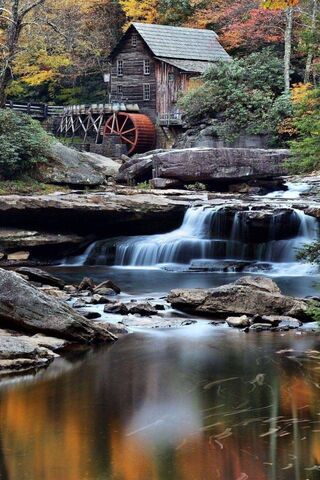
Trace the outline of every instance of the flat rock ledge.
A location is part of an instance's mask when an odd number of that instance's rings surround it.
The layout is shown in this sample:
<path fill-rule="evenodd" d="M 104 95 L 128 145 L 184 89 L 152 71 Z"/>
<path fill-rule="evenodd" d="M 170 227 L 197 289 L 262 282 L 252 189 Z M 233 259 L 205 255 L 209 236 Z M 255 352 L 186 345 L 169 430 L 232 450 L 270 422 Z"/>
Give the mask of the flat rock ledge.
<path fill-rule="evenodd" d="M 268 316 L 282 316 L 304 321 L 312 321 L 308 314 L 309 301 L 283 295 L 277 285 L 270 279 L 260 276 L 254 277 L 242 277 L 234 283 L 211 289 L 179 289 L 171 291 L 168 297 L 168 302 L 175 308 L 182 311 L 207 317 L 217 319 L 226 319 L 232 316 L 232 326 L 249 326 L 249 321 L 242 323 L 241 321 L 237 322 L 234 318 L 244 316 L 252 317 L 259 316 L 263 317 Z"/>
<path fill-rule="evenodd" d="M 0 329 L 0 376 L 16 374 L 48 366 L 50 362 L 59 356 L 56 352 L 67 346 L 68 341 L 56 338 L 44 336 L 39 334 L 31 336 L 23 335 L 17 333 L 13 331 L 4 330 Z"/>
<path fill-rule="evenodd" d="M 87 319 L 74 310 L 61 298 L 57 298 L 44 290 L 37 288 L 23 277 L 40 279 L 41 274 L 39 270 L 32 271 L 28 269 L 20 274 L 0 269 L 0 317 L 2 329 L 0 333 L 0 374 L 4 372 L 22 370 L 46 365 L 57 356 L 54 351 L 65 347 L 67 343 L 88 344 L 106 343 L 117 340 L 117 336 L 110 332 L 106 326 Z M 43 281 L 56 284 L 59 280 L 43 273 Z"/>

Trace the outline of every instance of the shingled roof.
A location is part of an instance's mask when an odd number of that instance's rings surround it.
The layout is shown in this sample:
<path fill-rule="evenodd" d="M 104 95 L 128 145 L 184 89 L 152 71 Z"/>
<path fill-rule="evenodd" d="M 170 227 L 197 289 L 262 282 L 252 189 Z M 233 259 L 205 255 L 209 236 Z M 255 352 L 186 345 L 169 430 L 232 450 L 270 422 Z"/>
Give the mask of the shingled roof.
<path fill-rule="evenodd" d="M 215 62 L 221 60 L 230 60 L 230 57 L 219 42 L 217 34 L 210 30 L 188 28 L 138 23 L 132 23 L 133 26 L 142 37 L 156 57 L 160 57 L 168 59 L 195 60 L 193 61 Z"/>

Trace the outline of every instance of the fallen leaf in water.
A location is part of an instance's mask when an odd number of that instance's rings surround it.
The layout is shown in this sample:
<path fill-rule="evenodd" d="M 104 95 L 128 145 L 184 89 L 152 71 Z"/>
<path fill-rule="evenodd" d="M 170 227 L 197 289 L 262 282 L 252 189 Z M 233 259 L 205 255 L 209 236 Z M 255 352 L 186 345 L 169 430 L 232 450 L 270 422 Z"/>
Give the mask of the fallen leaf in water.
<path fill-rule="evenodd" d="M 248 382 L 254 385 L 257 384 L 257 385 L 262 386 L 264 383 L 265 378 L 265 374 L 259 373 L 261 374 L 257 374 L 255 378 L 252 381 Z"/>
<path fill-rule="evenodd" d="M 291 463 L 289 464 L 285 467 L 282 468 L 282 470 L 288 470 L 292 468 L 293 466 L 293 464 Z"/>
<path fill-rule="evenodd" d="M 292 349 L 282 349 L 284 350 L 280 350 L 276 352 L 276 354 L 280 354 L 291 353 L 295 350 Z"/>
<path fill-rule="evenodd" d="M 227 428 L 225 431 L 217 435 L 215 435 L 215 438 L 220 440 L 228 437 L 232 435 L 232 430 L 231 428 Z"/>
<path fill-rule="evenodd" d="M 215 438 L 214 442 L 215 440 L 215 443 L 219 444 L 218 445 L 221 449 L 222 451 L 223 447 L 223 444 L 217 440 Z"/>
<path fill-rule="evenodd" d="M 203 389 L 206 390 L 207 390 L 217 385 L 219 385 L 226 382 L 237 380 L 240 378 L 238 377 L 230 377 L 232 378 L 228 378 L 211 382 L 204 386 Z"/>
<path fill-rule="evenodd" d="M 240 476 L 240 477 L 237 478 L 237 480 L 245 480 L 249 479 L 248 475 L 244 473 L 243 472 Z"/>
<path fill-rule="evenodd" d="M 320 465 L 314 465 L 314 466 L 309 468 L 305 468 L 306 471 L 320 471 Z"/>
<path fill-rule="evenodd" d="M 263 434 L 260 434 L 259 437 L 262 438 L 273 434 L 279 431 L 280 427 L 276 428 L 273 428 L 271 429 L 267 432 Z"/>

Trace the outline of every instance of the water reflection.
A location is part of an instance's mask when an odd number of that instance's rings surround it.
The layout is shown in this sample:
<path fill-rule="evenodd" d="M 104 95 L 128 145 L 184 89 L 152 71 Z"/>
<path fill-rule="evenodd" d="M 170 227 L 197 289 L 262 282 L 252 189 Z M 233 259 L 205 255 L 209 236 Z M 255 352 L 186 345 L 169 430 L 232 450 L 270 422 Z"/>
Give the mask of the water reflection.
<path fill-rule="evenodd" d="M 140 295 L 145 296 L 151 294 L 167 295 L 169 290 L 176 288 L 213 288 L 233 282 L 240 277 L 248 274 L 220 273 L 194 273 L 170 272 L 158 269 L 111 268 L 106 266 L 80 267 L 48 267 L 47 270 L 54 274 L 59 276 L 69 283 L 79 283 L 85 276 L 89 276 L 97 283 L 110 279 L 121 286 L 122 291 L 134 295 Z M 304 276 L 278 276 L 272 278 L 278 285 L 284 294 L 301 297 L 311 295 L 319 296 L 319 274 Z"/>
<path fill-rule="evenodd" d="M 113 346 L 87 355 L 85 362 L 77 360 L 71 368 L 55 367 L 55 374 L 49 372 L 3 387 L 0 391 L 0 478 L 7 480 L 216 480 L 293 480 L 319 479 L 320 448 L 320 338 L 307 334 L 246 334 L 220 329 L 192 327 L 188 330 L 129 335 Z"/>

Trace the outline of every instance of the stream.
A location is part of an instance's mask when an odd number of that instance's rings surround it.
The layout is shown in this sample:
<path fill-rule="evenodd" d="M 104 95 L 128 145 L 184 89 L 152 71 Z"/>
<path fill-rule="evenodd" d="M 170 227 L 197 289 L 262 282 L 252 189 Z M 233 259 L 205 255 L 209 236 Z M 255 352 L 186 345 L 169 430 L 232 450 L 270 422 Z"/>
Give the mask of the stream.
<path fill-rule="evenodd" d="M 74 349 L 38 373 L 5 380 L 0 384 L 0 480 L 314 480 L 320 478 L 320 336 L 314 323 L 298 331 L 246 333 L 222 325 L 214 326 L 198 318 L 197 323 L 183 328 L 151 329 L 137 327 L 113 345 L 90 350 Z M 176 287 L 213 287 L 232 282 L 243 275 L 269 275 L 286 294 L 298 296 L 319 296 L 319 271 L 311 265 L 296 262 L 296 250 L 318 238 L 318 225 L 315 220 L 294 209 L 282 209 L 263 218 L 251 210 L 235 211 L 227 206 L 216 208 L 201 205 L 188 208 L 181 228 L 167 234 L 106 239 L 93 243 L 81 255 L 63 260 L 60 265 L 47 270 L 74 284 L 87 275 L 97 283 L 109 278 L 121 287 L 126 298 L 160 298 Z M 106 314 L 101 320 L 119 322 Z M 292 195 L 298 195 L 306 190 L 297 187 Z"/>

